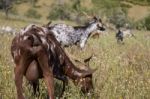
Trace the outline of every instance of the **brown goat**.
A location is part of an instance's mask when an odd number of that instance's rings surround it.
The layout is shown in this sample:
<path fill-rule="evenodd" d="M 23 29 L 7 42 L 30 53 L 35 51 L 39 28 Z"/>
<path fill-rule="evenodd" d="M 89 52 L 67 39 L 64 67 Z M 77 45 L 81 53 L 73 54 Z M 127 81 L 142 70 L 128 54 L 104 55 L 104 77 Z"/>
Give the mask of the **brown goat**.
<path fill-rule="evenodd" d="M 84 70 L 82 70 L 78 68 L 71 62 L 69 58 L 65 53 L 58 42 L 52 34 L 47 31 L 44 30 L 47 28 L 40 27 L 33 25 L 31 25 L 23 30 L 21 34 L 15 37 L 12 42 L 11 49 L 11 53 L 14 60 L 16 66 L 14 70 L 15 76 L 15 82 L 17 90 L 17 98 L 20 99 L 24 99 L 23 92 L 22 84 L 23 74 L 32 84 L 34 89 L 34 93 L 36 91 L 36 87 L 38 87 L 38 79 L 40 78 L 44 78 L 46 85 L 47 85 L 48 93 L 50 99 L 54 99 L 54 88 L 53 84 L 54 80 L 53 81 L 54 77 L 58 79 L 63 81 L 64 83 L 67 81 L 67 77 L 71 79 L 72 79 L 75 84 L 80 86 L 83 93 L 88 93 L 92 88 L 93 90 L 92 78 L 92 74 L 94 71 L 89 68 Z"/>

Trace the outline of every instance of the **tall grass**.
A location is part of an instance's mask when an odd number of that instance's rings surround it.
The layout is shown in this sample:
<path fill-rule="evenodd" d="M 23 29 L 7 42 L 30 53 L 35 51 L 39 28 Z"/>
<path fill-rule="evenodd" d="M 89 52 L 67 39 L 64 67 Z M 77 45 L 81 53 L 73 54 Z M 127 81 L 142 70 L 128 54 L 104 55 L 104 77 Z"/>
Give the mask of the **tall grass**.
<path fill-rule="evenodd" d="M 94 53 L 95 56 L 93 58 L 90 62 L 90 67 L 93 68 L 98 68 L 96 72 L 95 72 L 93 76 L 94 90 L 93 95 L 91 99 L 150 99 L 150 33 L 142 31 L 136 31 L 136 39 L 132 38 L 129 38 L 125 39 L 125 44 L 123 45 L 118 45 L 116 42 L 114 33 L 111 33 L 107 36 L 101 36 L 100 38 L 96 39 L 89 39 L 86 45 L 86 48 L 82 51 L 76 47 L 68 48 L 67 51 L 82 60 L 86 57 L 87 57 Z M 16 97 L 16 90 L 14 82 L 14 74 L 13 70 L 15 65 L 14 64 L 11 57 L 10 53 L 10 49 L 11 41 L 13 37 L 9 35 L 2 35 L 4 36 L 0 36 L 0 98 L 3 99 L 15 99 Z M 78 87 L 74 86 L 74 85 L 70 80 L 69 82 L 69 86 L 67 87 L 63 98 L 72 99 L 87 99 L 87 97 L 85 96 L 80 92 Z M 24 86 L 25 92 L 24 90 L 25 96 L 29 99 L 33 99 L 36 97 L 32 96 L 30 85 L 29 88 L 27 82 L 24 78 Z M 41 79 L 40 82 L 40 99 L 44 99 L 46 96 L 46 89 L 45 85 Z M 62 86 L 61 82 L 56 80 L 55 81 L 55 94 L 57 97 L 61 90 Z"/>

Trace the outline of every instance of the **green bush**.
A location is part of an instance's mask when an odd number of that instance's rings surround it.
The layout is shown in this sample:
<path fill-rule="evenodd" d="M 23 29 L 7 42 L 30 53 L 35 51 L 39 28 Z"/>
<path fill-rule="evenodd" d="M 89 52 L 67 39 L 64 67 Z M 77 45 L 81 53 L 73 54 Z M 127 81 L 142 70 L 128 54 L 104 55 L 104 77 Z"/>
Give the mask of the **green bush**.
<path fill-rule="evenodd" d="M 112 16 L 111 14 L 109 18 L 110 23 L 114 24 L 116 27 L 116 28 L 123 27 L 127 21 L 126 13 L 121 10 L 116 10 L 112 12 Z"/>
<path fill-rule="evenodd" d="M 138 5 L 149 5 L 150 4 L 150 0 L 125 0 L 125 1 Z"/>
<path fill-rule="evenodd" d="M 71 11 L 69 10 L 72 10 L 68 8 L 64 5 L 56 5 L 52 7 L 50 12 L 49 13 L 49 14 L 47 18 L 53 20 L 60 19 L 65 20 L 69 20 L 70 19 L 70 15 Z"/>
<path fill-rule="evenodd" d="M 145 29 L 145 21 L 144 20 L 140 20 L 134 23 L 134 26 L 137 30 L 141 30 Z"/>
<path fill-rule="evenodd" d="M 149 16 L 145 18 L 145 26 L 147 30 L 150 30 L 150 14 Z"/>
<path fill-rule="evenodd" d="M 83 16 L 84 15 L 80 13 L 84 12 L 88 12 L 88 10 L 80 5 L 80 0 L 73 0 L 70 2 L 72 3 L 68 5 L 67 3 L 61 4 L 57 4 L 57 3 L 52 6 L 48 16 L 47 17 L 48 19 L 53 20 L 59 19 L 63 20 L 67 20 L 76 21 L 78 23 L 83 23 L 85 18 L 85 14 L 83 19 L 82 15 Z"/>
<path fill-rule="evenodd" d="M 3 9 L 3 0 L 0 0 L 0 9 Z"/>
<path fill-rule="evenodd" d="M 13 1 L 17 4 L 19 4 L 29 1 L 27 0 L 15 0 Z"/>
<path fill-rule="evenodd" d="M 41 16 L 37 11 L 33 9 L 29 9 L 25 14 L 25 16 L 30 17 L 28 18 L 33 18 L 40 19 L 41 17 Z"/>
<path fill-rule="evenodd" d="M 142 29 L 146 30 L 150 30 L 150 15 L 148 16 L 143 19 L 136 22 L 134 22 L 134 27 L 139 30 L 144 30 Z"/>
<path fill-rule="evenodd" d="M 10 8 L 10 13 L 16 15 L 18 15 L 18 12 L 16 8 L 14 6 L 11 10 Z"/>
<path fill-rule="evenodd" d="M 130 5 L 125 3 L 121 3 L 120 6 L 122 7 L 129 8 L 133 7 Z"/>

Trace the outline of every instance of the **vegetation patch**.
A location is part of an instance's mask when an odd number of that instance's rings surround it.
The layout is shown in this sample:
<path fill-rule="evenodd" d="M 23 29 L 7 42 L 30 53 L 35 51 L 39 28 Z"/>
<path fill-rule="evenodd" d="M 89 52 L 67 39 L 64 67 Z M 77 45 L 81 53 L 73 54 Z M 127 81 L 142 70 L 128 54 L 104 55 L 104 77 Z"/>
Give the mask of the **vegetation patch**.
<path fill-rule="evenodd" d="M 25 16 L 29 17 L 30 18 L 40 19 L 42 17 L 41 14 L 40 14 L 34 9 L 30 9 L 26 12 Z"/>
<path fill-rule="evenodd" d="M 118 45 L 115 38 L 115 33 L 111 32 L 108 36 L 102 36 L 98 39 L 94 39 L 90 38 L 87 43 L 85 49 L 81 51 L 81 50 L 74 46 L 72 48 L 68 48 L 66 49 L 68 52 L 76 57 L 80 58 L 82 60 L 94 53 L 94 57 L 93 58 L 90 62 L 90 67 L 93 68 L 97 68 L 97 71 L 93 74 L 94 91 L 92 94 L 92 98 L 90 99 L 109 99 L 113 98 L 116 99 L 120 98 L 137 99 L 149 99 L 150 97 L 149 91 L 150 89 L 150 39 L 147 38 L 149 34 L 148 32 L 136 31 L 132 31 L 135 32 L 136 39 L 134 38 L 129 38 L 125 39 L 125 44 L 123 45 Z M 3 99 L 15 99 L 16 97 L 16 90 L 14 80 L 14 64 L 11 57 L 10 50 L 11 42 L 13 37 L 10 35 L 5 34 L 0 36 L 1 41 L 0 44 L 0 97 Z M 63 99 L 86 99 L 86 98 L 72 82 L 73 81 L 69 81 L 69 86 L 67 87 L 63 97 Z M 35 98 L 32 94 L 31 85 L 30 87 L 24 78 L 24 86 L 26 86 L 24 92 L 26 97 L 30 99 L 34 99 Z M 46 90 L 45 83 L 43 83 L 43 80 L 40 80 L 40 95 L 39 99 L 41 99 L 45 98 L 47 94 Z M 56 80 L 55 83 L 55 94 L 57 97 L 60 92 L 62 87 L 62 83 Z"/>

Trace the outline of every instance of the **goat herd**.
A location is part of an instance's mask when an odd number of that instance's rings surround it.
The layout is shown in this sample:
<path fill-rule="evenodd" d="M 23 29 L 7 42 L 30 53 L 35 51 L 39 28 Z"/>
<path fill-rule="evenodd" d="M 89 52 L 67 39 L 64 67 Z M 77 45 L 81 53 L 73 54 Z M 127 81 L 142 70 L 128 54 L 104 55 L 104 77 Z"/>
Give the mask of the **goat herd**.
<path fill-rule="evenodd" d="M 82 92 L 87 95 L 88 95 L 93 91 L 92 76 L 95 70 L 92 69 L 86 64 L 84 69 L 80 69 L 76 67 L 70 59 L 65 52 L 63 48 L 69 46 L 79 44 L 80 48 L 84 48 L 85 44 L 86 43 L 88 38 L 91 34 L 92 32 L 97 30 L 104 31 L 105 29 L 101 20 L 95 17 L 87 24 L 88 25 L 74 27 L 63 24 L 59 24 L 51 25 L 51 23 L 47 23 L 49 24 L 43 26 L 39 26 L 34 24 L 29 25 L 23 29 L 16 35 L 12 41 L 11 49 L 11 53 L 15 64 L 16 65 L 14 70 L 15 76 L 15 83 L 17 91 L 17 98 L 20 99 L 25 99 L 23 95 L 23 89 L 22 85 L 23 81 L 23 76 L 27 77 L 26 78 L 30 83 L 33 88 L 34 95 L 36 95 L 39 90 L 39 79 L 44 78 L 44 81 L 47 87 L 48 93 L 48 98 L 50 99 L 54 99 L 54 78 L 55 78 L 63 82 L 63 87 L 61 95 L 60 93 L 60 97 L 62 96 L 64 91 L 65 91 L 65 87 L 68 81 L 68 79 L 72 80 L 75 85 L 80 87 Z M 85 63 L 88 63 L 91 58 L 90 56 L 89 58 L 85 59 Z M 119 38 L 118 40 L 120 40 L 120 33 L 118 37 L 118 35 L 115 36 Z"/>

